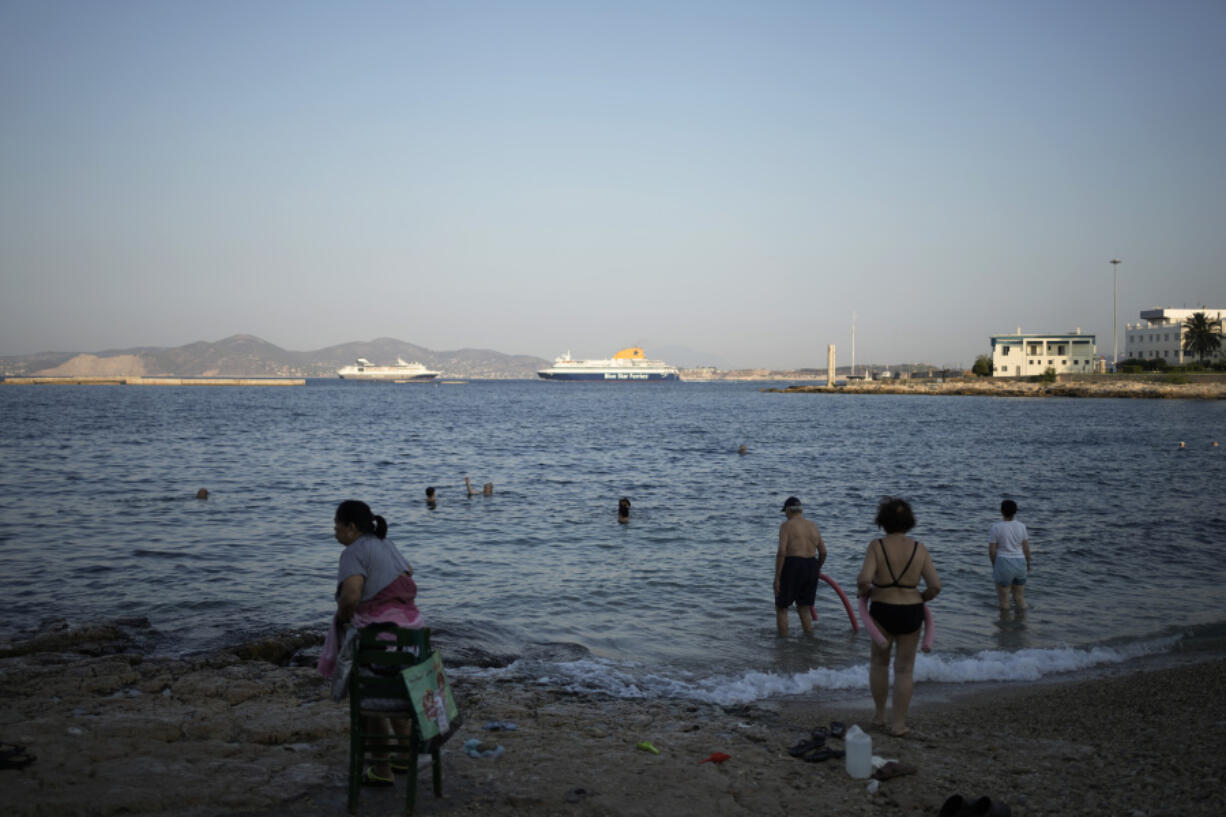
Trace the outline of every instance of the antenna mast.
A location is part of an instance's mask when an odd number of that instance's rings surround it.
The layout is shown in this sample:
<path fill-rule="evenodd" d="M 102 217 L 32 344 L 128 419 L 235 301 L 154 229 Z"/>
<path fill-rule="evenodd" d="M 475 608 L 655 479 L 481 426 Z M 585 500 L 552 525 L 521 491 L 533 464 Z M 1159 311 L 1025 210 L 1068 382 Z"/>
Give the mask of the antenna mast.
<path fill-rule="evenodd" d="M 856 314 L 853 310 L 852 315 L 851 338 L 851 372 L 850 376 L 854 378 L 855 374 L 855 326 Z"/>

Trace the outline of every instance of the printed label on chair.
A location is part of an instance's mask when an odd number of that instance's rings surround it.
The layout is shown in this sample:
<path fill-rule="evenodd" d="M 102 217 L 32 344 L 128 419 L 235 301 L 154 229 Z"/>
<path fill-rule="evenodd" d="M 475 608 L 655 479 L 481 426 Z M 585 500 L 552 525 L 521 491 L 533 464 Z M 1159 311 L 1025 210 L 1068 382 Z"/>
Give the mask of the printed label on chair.
<path fill-rule="evenodd" d="M 451 722 L 458 717 L 458 710 L 445 674 L 441 656 L 437 651 L 428 659 L 401 672 L 419 723 L 422 739 L 427 740 L 449 731 Z"/>

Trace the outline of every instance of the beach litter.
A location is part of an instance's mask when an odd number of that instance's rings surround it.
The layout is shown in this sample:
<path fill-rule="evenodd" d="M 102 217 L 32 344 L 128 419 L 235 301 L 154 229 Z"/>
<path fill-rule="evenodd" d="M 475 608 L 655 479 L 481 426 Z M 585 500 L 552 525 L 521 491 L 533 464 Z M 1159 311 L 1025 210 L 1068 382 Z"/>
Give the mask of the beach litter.
<path fill-rule="evenodd" d="M 721 764 L 732 758 L 731 756 L 725 753 L 719 752 L 715 752 L 698 763 L 700 764 L 710 762 L 716 764 Z"/>
<path fill-rule="evenodd" d="M 635 745 L 637 749 L 656 755 L 660 755 L 660 751 L 649 741 L 643 741 Z"/>
<path fill-rule="evenodd" d="M 515 731 L 518 729 L 516 722 L 492 720 L 485 723 L 483 729 L 487 731 Z"/>
<path fill-rule="evenodd" d="M 462 747 L 462 751 L 469 756 L 476 759 L 487 758 L 496 758 L 501 757 L 505 750 L 502 745 L 496 745 L 492 748 L 488 748 L 489 744 L 477 738 L 466 740 Z"/>
<path fill-rule="evenodd" d="M 877 766 L 871 777 L 882 781 L 891 779 L 895 777 L 915 774 L 917 770 L 914 766 L 895 760 L 888 760 Z"/>

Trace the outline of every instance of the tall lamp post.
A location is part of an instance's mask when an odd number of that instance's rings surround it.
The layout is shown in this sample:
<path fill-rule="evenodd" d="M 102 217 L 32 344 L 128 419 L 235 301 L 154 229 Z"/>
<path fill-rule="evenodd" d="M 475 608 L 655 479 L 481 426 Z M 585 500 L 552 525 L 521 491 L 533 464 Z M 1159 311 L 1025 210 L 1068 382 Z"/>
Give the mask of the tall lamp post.
<path fill-rule="evenodd" d="M 1118 265 L 1123 262 L 1119 259 L 1112 259 L 1110 262 L 1113 267 L 1113 371 L 1118 370 Z"/>

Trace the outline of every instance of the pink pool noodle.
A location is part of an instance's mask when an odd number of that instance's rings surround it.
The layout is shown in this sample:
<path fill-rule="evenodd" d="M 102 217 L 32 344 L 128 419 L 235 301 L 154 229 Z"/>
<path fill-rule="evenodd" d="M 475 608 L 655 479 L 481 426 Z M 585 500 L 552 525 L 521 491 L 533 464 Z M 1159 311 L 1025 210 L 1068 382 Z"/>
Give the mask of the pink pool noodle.
<path fill-rule="evenodd" d="M 831 577 L 824 573 L 819 577 L 834 589 L 842 601 L 850 621 L 853 631 L 858 631 L 859 627 L 853 611 L 851 603 L 848 597 L 842 589 Z"/>

